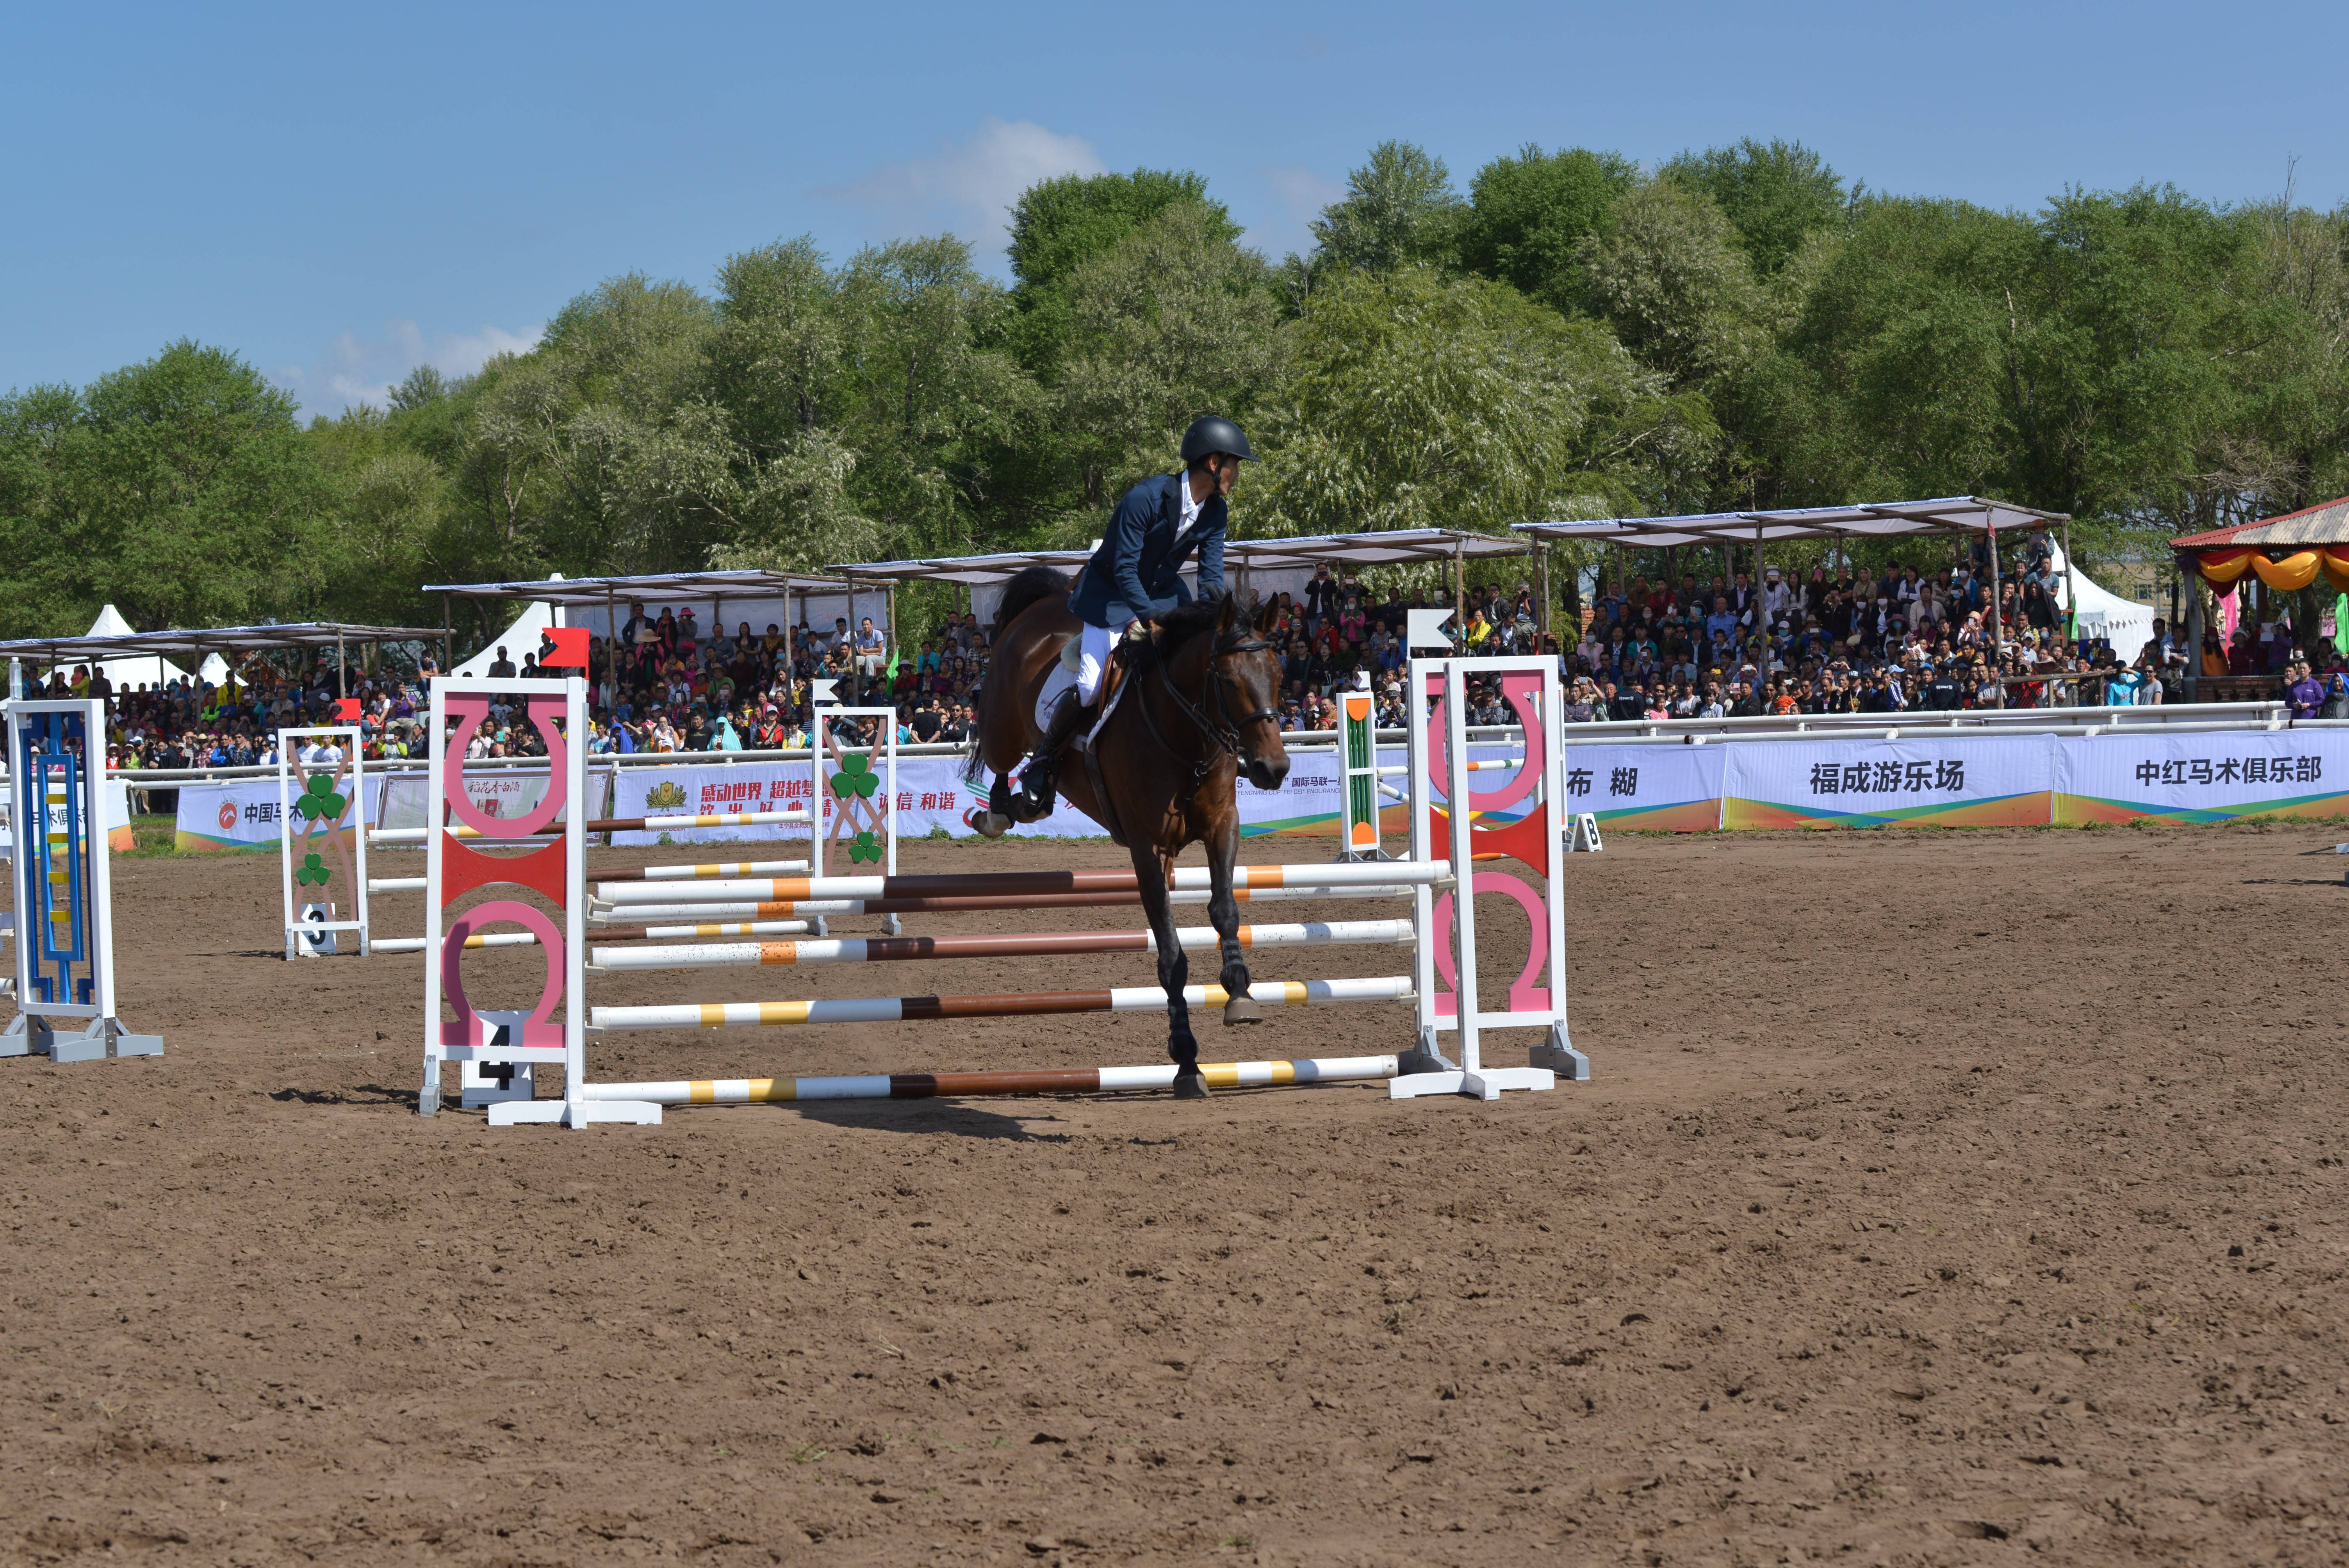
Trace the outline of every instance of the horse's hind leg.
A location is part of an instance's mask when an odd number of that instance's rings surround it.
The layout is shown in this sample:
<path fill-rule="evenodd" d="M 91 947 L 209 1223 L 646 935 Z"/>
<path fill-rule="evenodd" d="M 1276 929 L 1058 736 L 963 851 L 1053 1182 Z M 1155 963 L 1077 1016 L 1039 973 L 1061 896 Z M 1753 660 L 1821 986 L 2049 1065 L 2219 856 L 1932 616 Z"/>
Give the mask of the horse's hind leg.
<path fill-rule="evenodd" d="M 1237 903 L 1233 893 L 1238 828 L 1236 811 L 1228 816 L 1207 835 L 1206 842 L 1210 865 L 1211 894 L 1208 907 L 1211 923 L 1217 934 L 1221 967 L 1218 980 L 1227 997 L 1222 1018 L 1226 1026 L 1263 1022 L 1265 1013 L 1250 995 L 1251 979 L 1239 941 Z"/>
<path fill-rule="evenodd" d="M 1197 1065 L 1198 1046 L 1190 1027 L 1185 994 L 1188 978 L 1188 963 L 1174 925 L 1170 901 L 1168 866 L 1154 848 L 1138 845 L 1131 850 L 1141 901 L 1155 941 L 1159 983 L 1165 995 L 1169 1026 L 1168 1052 L 1177 1069 L 1173 1091 L 1177 1099 L 1206 1098 L 1208 1092 Z"/>

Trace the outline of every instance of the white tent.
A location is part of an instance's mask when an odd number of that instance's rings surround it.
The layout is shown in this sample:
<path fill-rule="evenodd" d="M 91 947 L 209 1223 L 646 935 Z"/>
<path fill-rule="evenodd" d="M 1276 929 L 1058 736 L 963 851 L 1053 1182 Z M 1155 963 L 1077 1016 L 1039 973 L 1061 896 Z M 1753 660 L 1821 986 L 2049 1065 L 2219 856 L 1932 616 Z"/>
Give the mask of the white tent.
<path fill-rule="evenodd" d="M 526 602 L 510 626 L 473 657 L 448 672 L 458 676 L 486 677 L 502 645 L 510 661 L 519 669 L 525 655 L 535 655 L 540 649 L 544 631 L 564 624 L 558 612 L 543 601 Z M 562 573 L 550 573 L 549 581 L 562 581 Z"/>
<path fill-rule="evenodd" d="M 2050 540 L 2058 603 L 2066 602 L 2066 583 L 2077 585 L 2077 634 L 2085 637 L 2102 637 L 2124 662 L 2134 661 L 2152 634 L 2153 608 L 2108 593 L 2078 570 L 2066 574 L 2063 547 Z"/>
<path fill-rule="evenodd" d="M 99 662 L 98 665 L 117 691 L 135 690 L 140 685 L 164 686 L 187 677 L 185 670 L 160 655 L 109 659 Z M 90 636 L 122 636 L 131 634 L 133 630 L 110 603 L 104 606 L 87 634 Z M 219 663 L 216 654 L 211 662 Z"/>

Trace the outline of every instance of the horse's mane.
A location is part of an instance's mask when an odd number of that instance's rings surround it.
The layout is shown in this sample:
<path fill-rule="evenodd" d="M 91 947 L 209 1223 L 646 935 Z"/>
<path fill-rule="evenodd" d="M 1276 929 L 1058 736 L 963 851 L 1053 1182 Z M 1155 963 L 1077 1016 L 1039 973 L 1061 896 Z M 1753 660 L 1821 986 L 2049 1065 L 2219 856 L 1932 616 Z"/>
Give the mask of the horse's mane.
<path fill-rule="evenodd" d="M 1007 583 L 999 604 L 991 635 L 998 636 L 1021 614 L 1035 603 L 1055 595 L 1066 595 L 1070 586 L 1070 580 L 1055 568 L 1040 563 L 1023 569 Z"/>
<path fill-rule="evenodd" d="M 1216 595 L 1198 598 L 1180 604 L 1158 619 L 1160 633 L 1157 641 L 1158 650 L 1162 656 L 1171 657 L 1189 641 L 1202 633 L 1213 633 L 1219 624 L 1226 602 L 1225 595 Z"/>

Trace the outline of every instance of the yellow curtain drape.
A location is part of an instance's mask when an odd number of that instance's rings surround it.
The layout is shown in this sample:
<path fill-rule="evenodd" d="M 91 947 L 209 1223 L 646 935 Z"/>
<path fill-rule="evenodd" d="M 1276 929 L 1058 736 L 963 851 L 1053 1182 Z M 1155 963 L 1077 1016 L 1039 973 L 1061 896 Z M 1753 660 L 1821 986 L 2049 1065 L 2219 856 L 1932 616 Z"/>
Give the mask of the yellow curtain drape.
<path fill-rule="evenodd" d="M 2222 593 L 2231 588 L 2241 575 L 2250 570 L 2252 561 L 2260 556 L 2257 551 L 2247 549 L 2208 552 L 2199 554 L 2196 563 L 2199 573 Z"/>
<path fill-rule="evenodd" d="M 2258 577 L 2271 589 L 2290 592 L 2304 588 L 2313 582 L 2320 568 L 2320 552 L 2313 549 L 2295 552 L 2274 562 L 2254 553 L 2250 559 L 2250 565 Z"/>

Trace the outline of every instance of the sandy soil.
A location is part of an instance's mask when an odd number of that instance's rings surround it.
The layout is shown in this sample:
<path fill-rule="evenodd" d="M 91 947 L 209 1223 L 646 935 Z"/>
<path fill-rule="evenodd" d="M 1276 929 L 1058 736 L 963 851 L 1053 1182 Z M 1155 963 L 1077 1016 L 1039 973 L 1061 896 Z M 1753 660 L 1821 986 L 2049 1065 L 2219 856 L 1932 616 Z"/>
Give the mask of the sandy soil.
<path fill-rule="evenodd" d="M 0 1562 L 822 1562 L 1707 1563 L 2340 1563 L 2349 1529 L 2342 995 L 2324 940 L 2348 902 L 2328 827 L 1620 839 L 1572 864 L 1576 1030 L 1597 1081 L 1498 1102 L 1389 1102 L 1376 1088 L 1226 1092 L 1201 1107 L 1150 1097 L 679 1110 L 661 1129 L 497 1130 L 471 1113 L 417 1118 L 419 959 L 281 961 L 274 860 L 117 860 L 125 1017 L 167 1037 L 162 1060 L 0 1063 L 6 1373 L 0 1382 Z M 1155 1020 L 1089 1018 L 636 1037 L 598 1050 L 599 1078 L 1154 1062 L 1164 1052 Z M 1147 984 L 1143 957 L 637 976 L 592 983 L 598 999 L 722 998 Z M 1389 1050 L 1405 1042 L 1401 1008 L 1290 1012 L 1253 1031 L 1204 1030 L 1210 1058 Z M 1115 862 L 1102 848 L 920 844 L 905 870 Z M 1391 951 L 1259 955 L 1262 977 L 1390 971 Z M 1118 911 L 1000 921 L 1040 929 L 1129 924 Z M 378 929 L 420 928 L 420 897 L 391 895 Z M 1319 859 L 1309 841 L 1255 846 L 1254 859 Z M 522 955 L 492 953 L 473 974 L 523 976 Z"/>

